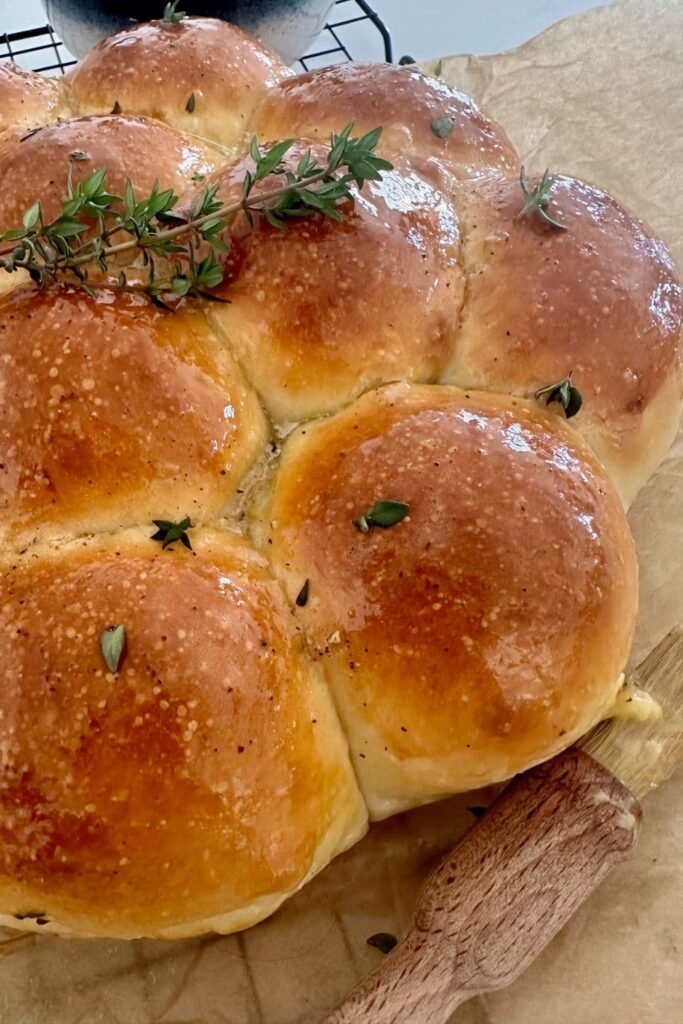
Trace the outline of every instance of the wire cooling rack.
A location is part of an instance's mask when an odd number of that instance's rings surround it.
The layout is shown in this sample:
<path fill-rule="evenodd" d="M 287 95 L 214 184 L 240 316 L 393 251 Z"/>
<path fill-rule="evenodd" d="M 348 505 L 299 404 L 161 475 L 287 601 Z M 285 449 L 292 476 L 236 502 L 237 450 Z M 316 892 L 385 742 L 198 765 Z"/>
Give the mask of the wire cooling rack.
<path fill-rule="evenodd" d="M 365 0 L 336 0 L 332 18 L 315 42 L 315 49 L 301 58 L 300 63 L 304 70 L 329 64 L 351 61 L 354 42 L 358 32 L 371 28 L 379 33 L 378 46 L 378 56 L 390 63 L 393 58 L 390 34 L 380 18 Z M 17 32 L 0 34 L 0 61 L 11 60 L 26 69 L 53 75 L 63 74 L 75 61 L 51 26 L 47 25 Z"/>
<path fill-rule="evenodd" d="M 49 74 L 63 74 L 69 66 L 75 62 L 49 24 L 44 26 L 12 33 L 0 34 L 0 61 L 9 60 L 28 70 L 43 72 Z"/>
<path fill-rule="evenodd" d="M 299 62 L 305 70 L 326 64 L 347 62 L 353 59 L 349 48 L 352 44 L 349 37 L 353 27 L 373 25 L 380 34 L 384 50 L 384 59 L 391 63 L 393 59 L 391 38 L 389 32 L 381 19 L 365 0 L 336 0 L 332 21 L 328 23 L 316 42 L 316 51 L 306 55 Z"/>

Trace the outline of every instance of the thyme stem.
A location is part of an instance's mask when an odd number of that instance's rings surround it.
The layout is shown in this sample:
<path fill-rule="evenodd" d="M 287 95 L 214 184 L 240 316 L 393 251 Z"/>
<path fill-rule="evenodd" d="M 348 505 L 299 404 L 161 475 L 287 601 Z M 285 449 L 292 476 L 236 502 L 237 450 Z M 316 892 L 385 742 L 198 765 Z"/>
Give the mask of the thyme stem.
<path fill-rule="evenodd" d="M 45 224 L 39 200 L 24 213 L 23 226 L 0 233 L 0 242 L 10 243 L 0 249 L 0 268 L 8 272 L 25 269 L 38 284 L 44 287 L 64 274 L 72 274 L 85 289 L 93 292 L 88 280 L 88 266 L 95 266 L 107 273 L 110 259 L 128 252 L 141 252 L 150 279 L 144 289 L 157 301 L 163 292 L 173 292 L 178 299 L 188 294 L 203 295 L 223 281 L 223 268 L 213 255 L 229 248 L 223 237 L 229 218 L 242 211 L 253 225 L 252 212 L 261 211 L 270 225 L 285 229 L 289 218 L 321 214 L 333 220 L 342 220 L 338 205 L 353 198 L 351 183 L 361 189 L 366 180 L 381 180 L 382 172 L 392 166 L 374 153 L 382 131 L 378 127 L 360 138 L 351 138 L 352 122 L 337 135 L 332 135 L 324 164 L 318 164 L 309 149 L 300 156 L 294 173 L 282 160 L 294 144 L 293 138 L 279 142 L 262 151 L 254 138 L 249 149 L 255 169 L 245 171 L 240 199 L 226 205 L 216 198 L 219 183 L 203 189 L 187 219 L 180 219 L 172 212 L 179 199 L 171 189 L 160 191 L 157 181 L 148 197 L 138 201 L 129 178 L 122 198 L 106 192 L 105 169 L 97 169 L 76 186 L 68 175 L 68 197 L 62 201 L 59 216 Z M 156 277 L 153 255 L 172 260 L 174 272 L 167 278 Z M 276 174 L 283 183 L 256 193 L 254 185 Z M 198 247 L 206 242 L 209 254 L 200 260 L 195 257 Z M 124 270 L 118 274 L 118 287 L 130 288 Z M 128 236 L 124 240 L 111 242 L 120 232 Z M 122 203 L 123 211 L 111 208 Z"/>

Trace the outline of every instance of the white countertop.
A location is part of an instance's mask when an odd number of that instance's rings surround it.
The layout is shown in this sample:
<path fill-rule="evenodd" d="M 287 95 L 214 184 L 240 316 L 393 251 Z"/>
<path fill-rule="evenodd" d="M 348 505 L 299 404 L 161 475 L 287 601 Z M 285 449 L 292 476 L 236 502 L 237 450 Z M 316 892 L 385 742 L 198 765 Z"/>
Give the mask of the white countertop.
<path fill-rule="evenodd" d="M 370 0 L 371 4 L 390 29 L 394 46 L 395 60 L 407 53 L 419 61 L 446 54 L 465 53 L 485 54 L 497 52 L 517 46 L 557 21 L 579 11 L 601 5 L 595 0 Z"/>
<path fill-rule="evenodd" d="M 516 46 L 558 20 L 581 10 L 600 5 L 593 0 L 370 0 L 371 4 L 384 21 L 392 35 L 395 59 L 408 53 L 418 61 L 445 54 L 471 52 L 479 54 L 495 52 Z M 46 16 L 40 0 L 0 0 L 0 33 L 17 31 L 45 24 Z M 357 59 L 377 59 L 382 55 L 376 30 L 364 25 L 348 31 L 347 45 Z"/>

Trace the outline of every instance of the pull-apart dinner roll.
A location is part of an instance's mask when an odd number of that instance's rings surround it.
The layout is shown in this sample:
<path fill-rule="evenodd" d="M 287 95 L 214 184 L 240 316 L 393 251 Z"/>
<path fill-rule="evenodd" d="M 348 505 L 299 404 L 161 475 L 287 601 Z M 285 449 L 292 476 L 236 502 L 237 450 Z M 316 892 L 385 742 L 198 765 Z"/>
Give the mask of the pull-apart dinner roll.
<path fill-rule="evenodd" d="M 27 71 L 10 62 L 0 61 L 0 133 L 14 127 L 26 130 L 54 121 L 61 116 L 68 116 L 68 112 L 58 80 Z"/>
<path fill-rule="evenodd" d="M 634 546 L 619 497 L 587 447 L 560 417 L 538 409 L 534 403 L 451 388 L 397 384 L 372 392 L 329 419 L 301 427 L 287 440 L 267 517 L 264 544 L 292 599 L 308 579 L 308 601 L 297 612 L 325 669 L 351 746 L 351 754 L 372 818 L 380 818 L 413 805 L 508 778 L 570 745 L 610 709 L 628 655 L 636 616 L 637 570 Z M 409 514 L 394 526 L 354 525 L 380 499 L 407 503 Z"/>
<path fill-rule="evenodd" d="M 132 116 L 91 116 L 64 121 L 44 128 L 28 136 L 17 130 L 0 137 L 0 231 L 21 226 L 23 214 L 36 200 L 40 200 L 44 221 L 52 220 L 60 212 L 60 202 L 66 196 L 69 174 L 74 184 L 78 184 L 96 169 L 106 169 L 106 186 L 110 193 L 123 197 L 126 179 L 130 178 L 138 199 L 148 197 L 156 181 L 160 190 L 170 188 L 179 195 L 214 169 L 222 160 L 219 153 L 160 122 Z"/>
<path fill-rule="evenodd" d="M 298 420 L 332 410 L 375 384 L 401 378 L 425 381 L 436 378 L 451 358 L 463 282 L 460 264 L 460 237 L 456 211 L 448 199 L 413 171 L 384 171 L 381 182 L 370 181 L 341 208 L 343 219 L 337 222 L 318 214 L 289 222 L 286 232 L 270 225 L 258 214 L 252 226 L 242 214 L 233 224 L 223 284 L 215 293 L 229 303 L 207 303 L 206 315 L 234 352 L 274 418 L 279 421 Z M 204 185 L 220 184 L 219 197 L 226 203 L 240 198 L 245 171 L 254 167 L 249 156 L 216 172 Z M 284 165 L 294 167 L 309 145 L 299 141 L 288 154 Z M 273 188 L 270 181 L 255 189 Z"/>
<path fill-rule="evenodd" d="M 228 932 L 257 923 L 365 830 L 366 813 L 349 764 L 347 749 L 322 680 L 300 649 L 292 616 L 261 558 L 230 532 L 191 531 L 194 550 L 166 550 L 137 531 L 21 556 L 5 567 L 0 595 L 0 761 L 0 924 L 92 936 L 180 938 L 210 930 Z M 116 672 L 109 671 L 100 651 L 101 632 L 119 624 L 125 628 L 125 644 Z"/>
<path fill-rule="evenodd" d="M 518 158 L 503 129 L 484 115 L 470 97 L 412 67 L 371 63 L 347 63 L 317 69 L 283 81 L 268 94 L 256 112 L 250 127 L 262 140 L 293 136 L 327 139 L 331 131 L 339 131 L 348 121 L 354 121 L 354 132 L 359 135 L 378 126 L 384 126 L 379 152 L 384 156 L 435 158 L 459 179 L 493 171 L 515 172 L 518 167 Z"/>
<path fill-rule="evenodd" d="M 637 609 L 637 563 L 624 508 L 660 461 L 674 433 L 681 404 L 681 289 L 665 247 L 608 195 L 572 178 L 545 179 L 530 208 L 516 153 L 503 132 L 469 98 L 413 68 L 357 63 L 293 76 L 274 53 L 223 20 L 184 17 L 169 8 L 166 20 L 133 25 L 101 43 L 59 84 L 0 64 L 0 228 L 11 290 L 0 303 L 0 925 L 79 936 L 173 938 L 247 928 L 269 914 L 364 832 L 368 821 L 459 792 L 501 782 L 565 749 L 613 709 L 629 653 Z M 103 167 L 109 193 L 121 197 L 128 177 L 140 203 L 158 186 L 180 196 L 170 216 L 147 201 L 123 225 L 92 218 L 47 229 L 68 189 Z M 564 388 L 548 406 L 538 393 L 570 375 L 584 402 Z M 330 155 L 329 142 L 353 120 L 354 126 Z M 39 201 L 44 219 L 22 218 Z"/>
<path fill-rule="evenodd" d="M 159 190 L 170 188 L 178 195 L 206 177 L 223 159 L 218 152 L 160 122 L 140 117 L 98 115 L 62 121 L 27 135 L 19 128 L 0 135 L 0 231 L 21 227 L 23 214 L 39 200 L 44 221 L 48 222 L 59 214 L 62 200 L 66 198 L 70 179 L 76 186 L 95 170 L 106 170 L 106 187 L 110 194 L 123 197 L 127 178 L 131 181 L 137 199 L 147 198 L 157 182 Z M 0 270 L 0 293 L 26 283 L 29 275 L 24 271 L 9 273 Z M 120 264 L 129 264 L 131 257 L 127 253 L 117 259 Z M 95 266 L 89 270 L 91 277 L 99 275 Z M 114 203 L 111 209 L 120 209 L 120 203 Z"/>
<path fill-rule="evenodd" d="M 235 26 L 221 20 L 205 18 L 185 18 L 177 23 L 158 21 L 134 25 L 104 40 L 83 59 L 67 77 L 69 93 L 75 110 L 80 114 L 109 113 L 113 110 L 157 118 L 185 131 L 204 137 L 234 151 L 238 150 L 244 138 L 247 124 L 254 108 L 274 85 L 291 73 L 277 55 Z"/>
<path fill-rule="evenodd" d="M 37 291 L 31 286 L 11 292 L 0 304 L 0 392 L 3 397 L 3 419 L 0 428 L 0 504 L 3 537 L 17 542 L 84 531 L 107 530 L 160 518 L 172 520 L 189 514 L 199 522 L 220 512 L 264 442 L 264 419 L 254 394 L 248 390 L 236 365 L 215 339 L 200 311 L 189 307 L 170 312 L 156 308 L 142 295 L 98 290 L 96 298 L 73 286 Z"/>
<path fill-rule="evenodd" d="M 576 179 L 559 176 L 552 185 L 548 213 L 567 229 L 554 228 L 536 216 L 519 217 L 525 199 L 517 181 L 497 177 L 461 186 L 456 202 L 463 218 L 467 300 L 460 322 L 454 360 L 444 379 L 458 385 L 526 395 L 571 373 L 585 403 L 571 423 L 586 437 L 628 504 L 662 459 L 675 435 L 681 407 L 681 332 L 683 303 L 680 285 L 667 248 L 605 192 Z"/>

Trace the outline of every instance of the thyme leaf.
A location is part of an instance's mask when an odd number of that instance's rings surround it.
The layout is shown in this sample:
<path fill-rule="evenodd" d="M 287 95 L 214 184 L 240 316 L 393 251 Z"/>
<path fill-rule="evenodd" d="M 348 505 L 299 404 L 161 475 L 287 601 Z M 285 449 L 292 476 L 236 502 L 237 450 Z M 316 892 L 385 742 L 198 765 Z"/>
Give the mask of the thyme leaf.
<path fill-rule="evenodd" d="M 550 216 L 546 211 L 550 201 L 550 193 L 556 178 L 551 176 L 548 167 L 544 172 L 538 185 L 533 189 L 529 188 L 525 169 L 522 165 L 519 180 L 521 189 L 525 198 L 525 204 L 517 215 L 517 219 L 534 214 L 538 216 L 546 223 L 561 231 L 566 231 L 567 227 Z"/>
<path fill-rule="evenodd" d="M 176 24 L 182 21 L 187 15 L 185 11 L 178 11 L 177 6 L 180 0 L 173 0 L 173 2 L 166 3 L 163 13 L 162 21 L 168 24 Z"/>
<path fill-rule="evenodd" d="M 381 952 L 386 955 L 394 949 L 398 942 L 397 938 L 393 935 L 389 933 L 380 932 L 369 937 L 366 941 L 367 944 L 376 948 Z"/>
<path fill-rule="evenodd" d="M 161 541 L 163 550 L 179 540 L 187 549 L 192 550 L 191 543 L 186 531 L 192 527 L 191 518 L 188 516 L 178 522 L 162 520 L 153 520 L 154 525 L 159 529 L 152 535 L 151 539 Z"/>
<path fill-rule="evenodd" d="M 431 123 L 431 128 L 434 134 L 443 139 L 448 137 L 453 130 L 455 122 L 449 115 L 443 115 L 433 119 Z"/>
<path fill-rule="evenodd" d="M 108 628 L 101 633 L 99 639 L 100 647 L 103 659 L 110 672 L 117 673 L 122 658 L 126 639 L 124 626 L 119 624 Z"/>
<path fill-rule="evenodd" d="M 473 806 L 467 807 L 468 812 L 472 814 L 476 819 L 483 817 L 486 812 L 487 808 L 484 806 L 475 805 L 477 806 Z"/>
<path fill-rule="evenodd" d="M 556 402 L 561 406 L 567 419 L 571 418 L 579 412 L 583 404 L 583 398 L 578 388 L 571 383 L 571 373 L 566 377 L 555 383 L 542 387 L 535 392 L 535 399 L 544 400 L 546 405 Z"/>
<path fill-rule="evenodd" d="M 374 503 L 368 511 L 353 519 L 353 524 L 361 533 L 368 533 L 372 527 L 390 528 L 398 524 L 410 512 L 410 505 L 404 502 L 387 499 L 383 499 Z"/>
<path fill-rule="evenodd" d="M 49 919 L 45 913 L 45 912 L 37 910 L 27 910 L 27 911 L 16 913 L 12 916 L 16 919 L 21 921 L 26 919 L 35 920 L 38 925 L 49 924 Z"/>

